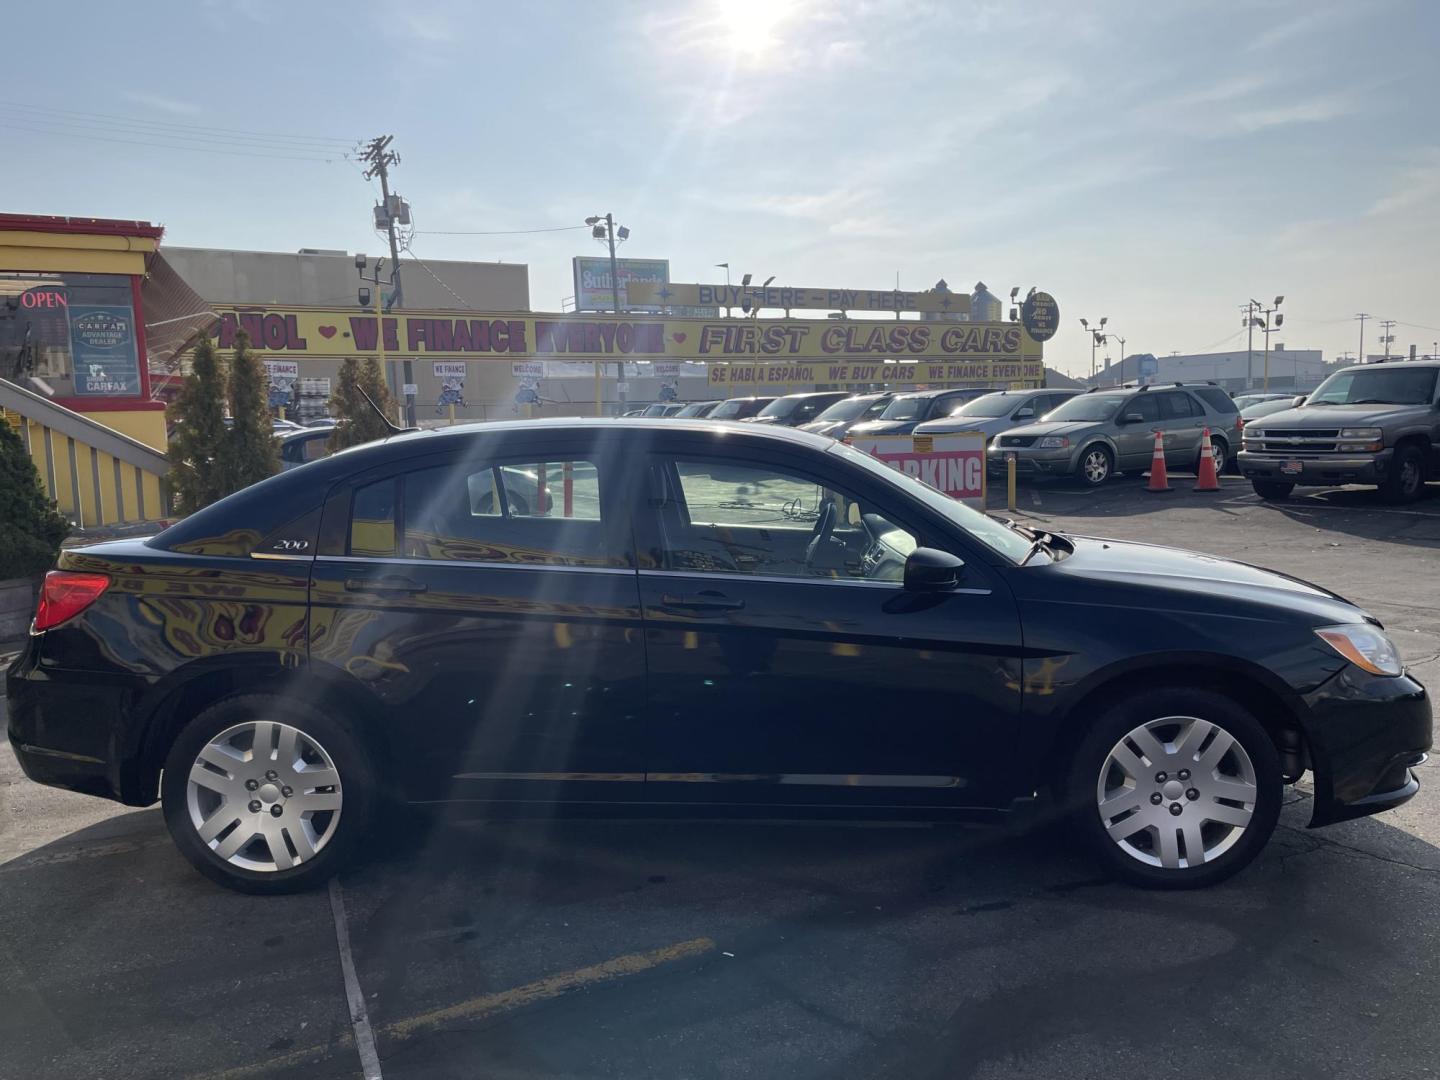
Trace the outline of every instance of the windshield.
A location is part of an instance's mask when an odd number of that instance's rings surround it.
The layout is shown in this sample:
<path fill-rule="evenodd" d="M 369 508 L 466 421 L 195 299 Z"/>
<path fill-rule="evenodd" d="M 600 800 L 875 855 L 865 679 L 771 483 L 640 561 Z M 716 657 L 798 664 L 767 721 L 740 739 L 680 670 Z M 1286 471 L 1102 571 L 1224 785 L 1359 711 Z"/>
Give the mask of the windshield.
<path fill-rule="evenodd" d="M 1045 422 L 1072 421 L 1102 421 L 1110 419 L 1115 413 L 1122 399 L 1115 397 L 1106 397 L 1082 395 L 1070 399 L 1044 416 Z"/>
<path fill-rule="evenodd" d="M 830 451 L 900 487 L 965 530 L 972 537 L 997 553 L 1015 562 L 1022 560 L 1030 550 L 1031 542 L 1027 537 L 1001 522 L 975 510 L 918 479 L 882 463 L 870 455 L 845 444 L 837 443 Z"/>
<path fill-rule="evenodd" d="M 1406 368 L 1398 364 L 1370 369 L 1340 371 L 1329 378 L 1308 398 L 1307 405 L 1346 404 L 1424 404 L 1433 400 L 1437 373 L 1435 368 Z"/>
<path fill-rule="evenodd" d="M 718 420 L 731 419 L 744 415 L 751 399 L 729 399 L 718 406 L 709 414 L 710 418 Z"/>
<path fill-rule="evenodd" d="M 761 417 L 775 417 L 780 418 L 787 417 L 801 405 L 803 399 L 796 397 L 784 397 L 776 399 L 764 407 L 757 415 Z"/>
<path fill-rule="evenodd" d="M 835 402 L 816 417 L 816 421 L 847 421 L 855 419 L 864 414 L 878 400 L 871 397 L 852 397 Z"/>
<path fill-rule="evenodd" d="M 926 417 L 932 397 L 924 395 L 907 395 L 894 398 L 879 417 L 883 420 L 895 420 L 904 421 L 920 419 Z"/>
<path fill-rule="evenodd" d="M 710 403 L 706 402 L 689 403 L 682 407 L 676 415 L 678 417 L 694 417 L 702 414 Z"/>
<path fill-rule="evenodd" d="M 1014 395 L 996 393 L 983 396 L 972 400 L 953 412 L 951 416 L 959 416 L 991 418 L 1007 415 L 1019 406 L 1022 399 Z"/>

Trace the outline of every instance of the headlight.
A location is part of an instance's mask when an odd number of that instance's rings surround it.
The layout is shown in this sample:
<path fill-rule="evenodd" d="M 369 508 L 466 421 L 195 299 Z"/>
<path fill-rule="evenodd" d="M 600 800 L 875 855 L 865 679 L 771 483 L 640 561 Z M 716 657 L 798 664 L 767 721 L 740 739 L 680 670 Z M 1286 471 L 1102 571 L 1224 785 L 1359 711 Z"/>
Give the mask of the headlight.
<path fill-rule="evenodd" d="M 1035 445 L 1038 448 L 1063 448 L 1069 446 L 1069 441 L 1067 437 L 1059 436 L 1047 436 L 1039 439 Z"/>
<path fill-rule="evenodd" d="M 1252 437 L 1257 438 L 1263 438 L 1265 433 L 1263 428 L 1256 426 L 1255 422 L 1251 421 L 1244 426 L 1243 431 L 1243 437 L 1248 439 Z"/>
<path fill-rule="evenodd" d="M 1377 427 L 1360 427 L 1340 429 L 1339 436 L 1342 441 L 1338 444 L 1337 449 L 1342 452 L 1376 452 L 1383 448 L 1382 430 Z"/>
<path fill-rule="evenodd" d="M 1403 667 L 1393 642 L 1380 630 L 1368 624 L 1348 624 L 1316 629 L 1315 633 L 1345 659 L 1371 674 L 1386 676 L 1397 676 L 1403 673 Z"/>
<path fill-rule="evenodd" d="M 1378 427 L 1355 427 L 1353 428 L 1342 428 L 1339 432 L 1339 438 L 1343 439 L 1366 440 L 1377 440 L 1382 438 L 1383 434 L 1382 429 Z"/>

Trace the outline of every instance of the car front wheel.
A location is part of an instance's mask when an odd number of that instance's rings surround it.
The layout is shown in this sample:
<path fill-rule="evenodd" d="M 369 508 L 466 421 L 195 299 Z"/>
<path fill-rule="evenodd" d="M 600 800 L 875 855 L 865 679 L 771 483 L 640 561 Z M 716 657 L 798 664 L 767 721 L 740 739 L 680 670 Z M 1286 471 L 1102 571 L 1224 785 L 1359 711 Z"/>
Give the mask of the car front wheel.
<path fill-rule="evenodd" d="M 1396 451 L 1389 473 L 1380 487 L 1381 498 L 1388 503 L 1406 503 L 1414 501 L 1423 493 L 1425 480 L 1424 467 L 1424 455 L 1417 446 L 1403 446 Z"/>
<path fill-rule="evenodd" d="M 1252 487 L 1255 493 L 1261 498 L 1268 501 L 1282 501 L 1288 498 L 1293 491 L 1295 484 L 1287 482 L 1256 480 L 1252 480 Z"/>
<path fill-rule="evenodd" d="M 1110 477 L 1113 470 L 1113 459 L 1108 448 L 1102 445 L 1097 444 L 1086 448 L 1082 453 L 1076 471 L 1077 477 L 1088 486 L 1097 487 L 1105 483 Z"/>
<path fill-rule="evenodd" d="M 1072 764 L 1066 797 L 1072 818 L 1086 844 L 1111 874 L 1134 885 L 1153 888 L 1195 888 L 1217 883 L 1242 869 L 1262 851 L 1278 820 L 1283 782 L 1278 754 L 1271 739 L 1255 718 L 1227 697 L 1199 689 L 1177 688 L 1139 692 L 1106 711 L 1083 739 Z"/>
<path fill-rule="evenodd" d="M 324 883 L 353 854 L 369 823 L 375 790 L 373 770 L 361 741 L 345 724 L 310 707 L 268 694 L 250 694 L 224 699 L 200 713 L 180 733 L 165 760 L 161 786 L 163 811 L 168 830 L 183 855 L 205 876 L 234 890 L 252 893 L 296 892 Z"/>

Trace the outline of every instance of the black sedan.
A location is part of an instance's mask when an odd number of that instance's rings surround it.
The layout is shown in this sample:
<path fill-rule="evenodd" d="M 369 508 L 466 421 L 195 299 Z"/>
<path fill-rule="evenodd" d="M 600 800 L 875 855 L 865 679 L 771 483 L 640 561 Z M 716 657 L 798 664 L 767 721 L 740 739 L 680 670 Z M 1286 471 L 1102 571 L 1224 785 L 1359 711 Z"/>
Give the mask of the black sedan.
<path fill-rule="evenodd" d="M 175 843 L 203 874 L 237 889 L 274 893 L 317 884 L 359 850 L 377 811 L 397 801 L 467 800 L 550 813 L 574 809 L 789 816 L 849 814 L 999 821 L 1063 815 L 1109 871 L 1139 885 L 1187 888 L 1219 881 L 1254 859 L 1275 827 L 1284 784 L 1313 774 L 1313 826 L 1388 809 L 1416 794 L 1415 766 L 1431 744 L 1431 705 L 1375 619 L 1328 590 L 1245 564 L 1165 548 L 1017 528 L 987 517 L 841 443 L 791 430 L 687 420 L 491 423 L 401 435 L 328 457 L 246 489 L 152 537 L 67 550 L 45 582 L 30 641 L 8 672 L 9 738 L 31 779 L 144 807 L 159 799 Z"/>

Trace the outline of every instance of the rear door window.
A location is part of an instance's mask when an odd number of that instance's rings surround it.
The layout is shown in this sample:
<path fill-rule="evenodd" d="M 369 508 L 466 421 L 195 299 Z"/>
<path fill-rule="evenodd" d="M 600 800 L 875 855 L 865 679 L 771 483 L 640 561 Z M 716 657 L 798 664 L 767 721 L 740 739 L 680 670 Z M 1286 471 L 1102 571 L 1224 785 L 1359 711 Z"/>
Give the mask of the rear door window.
<path fill-rule="evenodd" d="M 1127 416 L 1133 414 L 1139 414 L 1144 422 L 1159 421 L 1160 417 L 1160 412 L 1157 395 L 1147 393 L 1138 395 L 1125 403 L 1121 410 L 1121 416 Z"/>
<path fill-rule="evenodd" d="M 1221 387 L 1196 387 L 1193 392 L 1198 395 L 1213 411 L 1224 414 L 1232 414 L 1239 411 L 1235 402 Z"/>
<path fill-rule="evenodd" d="M 1161 413 L 1161 419 L 1186 419 L 1203 414 L 1197 404 L 1186 394 L 1179 392 L 1170 392 L 1158 395 Z"/>
<path fill-rule="evenodd" d="M 356 490 L 352 499 L 347 552 L 352 556 L 371 557 L 393 557 L 396 553 L 396 535 L 397 484 L 394 477 L 367 485 Z"/>

